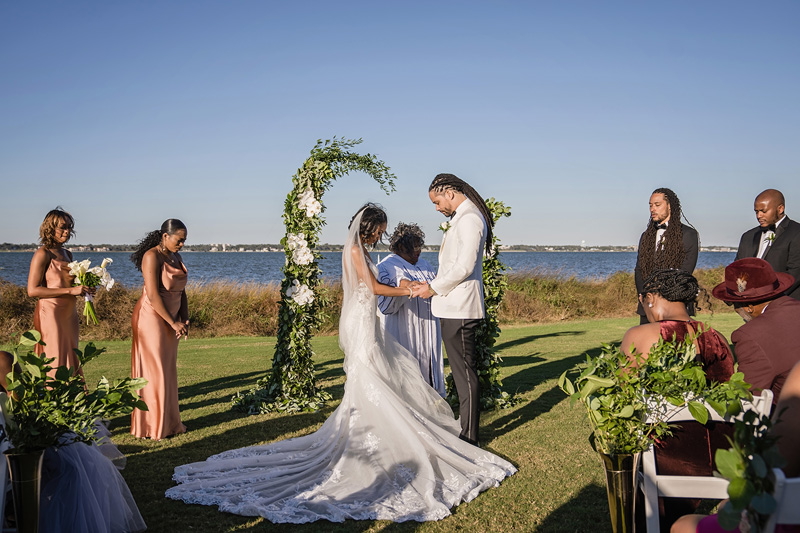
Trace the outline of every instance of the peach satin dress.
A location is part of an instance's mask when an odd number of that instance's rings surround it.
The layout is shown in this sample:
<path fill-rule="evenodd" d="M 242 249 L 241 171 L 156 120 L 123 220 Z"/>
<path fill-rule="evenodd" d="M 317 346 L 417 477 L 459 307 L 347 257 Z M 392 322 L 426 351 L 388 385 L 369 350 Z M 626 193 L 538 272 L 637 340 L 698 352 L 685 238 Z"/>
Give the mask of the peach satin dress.
<path fill-rule="evenodd" d="M 65 365 L 71 368 L 77 367 L 79 363 L 74 351 L 78 347 L 79 335 L 79 318 L 76 308 L 76 296 L 66 295 L 52 298 L 40 298 L 36 304 L 34 318 L 34 326 L 41 334 L 46 347 L 36 345 L 35 350 L 37 354 L 45 353 L 48 357 L 56 359 L 51 365 L 53 369 L 50 374 L 55 374 L 55 367 Z M 44 286 L 48 288 L 67 288 L 73 286 L 73 278 L 69 273 L 68 260 L 52 257 L 44 275 Z"/>
<path fill-rule="evenodd" d="M 132 350 L 132 377 L 145 377 L 149 383 L 139 391 L 140 397 L 148 406 L 148 411 L 134 410 L 131 419 L 131 432 L 134 436 L 142 438 L 150 437 L 157 440 L 186 431 L 186 427 L 181 422 L 178 399 L 177 362 L 178 340 L 172 327 L 154 310 L 145 287 L 143 293 L 135 307 L 132 318 L 133 339 Z M 177 317 L 187 279 L 186 266 L 175 267 L 165 261 L 162 266 L 159 284 L 159 294 L 170 315 Z"/>

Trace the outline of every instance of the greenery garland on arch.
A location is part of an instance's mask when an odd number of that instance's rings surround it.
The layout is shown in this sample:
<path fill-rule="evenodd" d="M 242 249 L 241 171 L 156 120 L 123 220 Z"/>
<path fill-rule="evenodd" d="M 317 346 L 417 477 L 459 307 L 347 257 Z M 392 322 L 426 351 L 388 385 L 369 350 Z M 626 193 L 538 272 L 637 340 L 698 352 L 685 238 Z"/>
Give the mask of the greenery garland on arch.
<path fill-rule="evenodd" d="M 252 414 L 276 411 L 289 412 L 314 411 L 320 409 L 332 397 L 326 392 L 316 388 L 311 340 L 321 324 L 327 301 L 321 290 L 320 270 L 318 262 L 321 257 L 316 250 L 320 230 L 324 225 L 322 196 L 333 184 L 336 179 L 350 172 L 361 171 L 375 179 L 387 194 L 395 190 L 394 184 L 396 177 L 382 161 L 372 154 L 361 155 L 349 150 L 363 140 L 339 139 L 335 137 L 331 140 L 318 140 L 309 157 L 293 177 L 293 188 L 286 198 L 283 217 L 287 235 L 281 240 L 286 256 L 281 293 L 277 339 L 271 370 L 249 392 L 235 394 L 232 400 L 233 409 Z"/>
<path fill-rule="evenodd" d="M 498 313 L 508 286 L 507 278 L 504 272 L 507 268 L 499 259 L 499 240 L 494 232 L 491 244 L 491 252 L 484 256 L 483 265 L 483 276 L 485 315 L 484 319 L 476 330 L 476 347 L 477 369 L 480 387 L 480 404 L 482 410 L 500 409 L 514 406 L 519 401 L 502 390 L 500 371 L 501 359 L 494 350 L 494 345 L 501 332 Z M 511 209 L 493 197 L 485 200 L 495 224 L 503 217 L 511 216 Z M 453 408 L 458 408 L 459 402 L 451 374 L 446 377 L 447 399 Z"/>

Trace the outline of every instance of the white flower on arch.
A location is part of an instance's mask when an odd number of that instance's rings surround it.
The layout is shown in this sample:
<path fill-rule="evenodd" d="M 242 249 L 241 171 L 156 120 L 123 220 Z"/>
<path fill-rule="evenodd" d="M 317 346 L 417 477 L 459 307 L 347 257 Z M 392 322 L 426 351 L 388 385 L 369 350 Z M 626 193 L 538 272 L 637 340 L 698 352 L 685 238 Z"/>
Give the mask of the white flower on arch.
<path fill-rule="evenodd" d="M 296 278 L 290 287 L 286 291 L 286 297 L 292 298 L 298 305 L 303 306 L 308 304 L 314 301 L 314 292 L 305 284 L 301 284 Z"/>
<path fill-rule="evenodd" d="M 310 186 L 300 195 L 298 202 L 298 207 L 305 210 L 308 219 L 321 213 L 322 207 L 321 203 L 314 197 L 314 193 Z"/>

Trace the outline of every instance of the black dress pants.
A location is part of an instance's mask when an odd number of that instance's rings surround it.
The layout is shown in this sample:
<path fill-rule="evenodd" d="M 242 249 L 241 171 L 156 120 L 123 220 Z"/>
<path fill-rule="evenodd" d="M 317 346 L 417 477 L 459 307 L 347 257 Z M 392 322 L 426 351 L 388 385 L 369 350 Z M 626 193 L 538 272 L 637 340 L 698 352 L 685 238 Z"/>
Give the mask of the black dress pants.
<path fill-rule="evenodd" d="M 477 365 L 475 343 L 475 331 L 482 319 L 450 319 L 444 318 L 440 320 L 444 346 L 460 403 L 459 410 L 461 429 L 461 438 L 473 444 L 478 444 L 480 402 L 480 391 L 477 370 Z"/>

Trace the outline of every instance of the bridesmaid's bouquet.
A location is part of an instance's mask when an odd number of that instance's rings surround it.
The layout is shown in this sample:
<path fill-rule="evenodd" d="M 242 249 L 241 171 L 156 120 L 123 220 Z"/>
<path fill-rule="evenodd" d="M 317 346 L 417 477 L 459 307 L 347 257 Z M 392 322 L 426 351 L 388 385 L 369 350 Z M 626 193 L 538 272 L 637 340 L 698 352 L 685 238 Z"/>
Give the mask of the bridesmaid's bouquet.
<path fill-rule="evenodd" d="M 99 267 L 91 267 L 91 262 L 87 259 L 79 262 L 75 261 L 68 264 L 71 273 L 75 278 L 74 286 L 81 285 L 92 288 L 103 286 L 106 290 L 110 290 L 113 286 L 115 282 L 106 269 L 107 264 L 114 262 L 111 258 L 105 258 Z M 91 321 L 96 325 L 98 324 L 92 295 L 88 294 L 84 296 L 85 302 L 83 314 L 86 318 L 87 325 Z"/>

